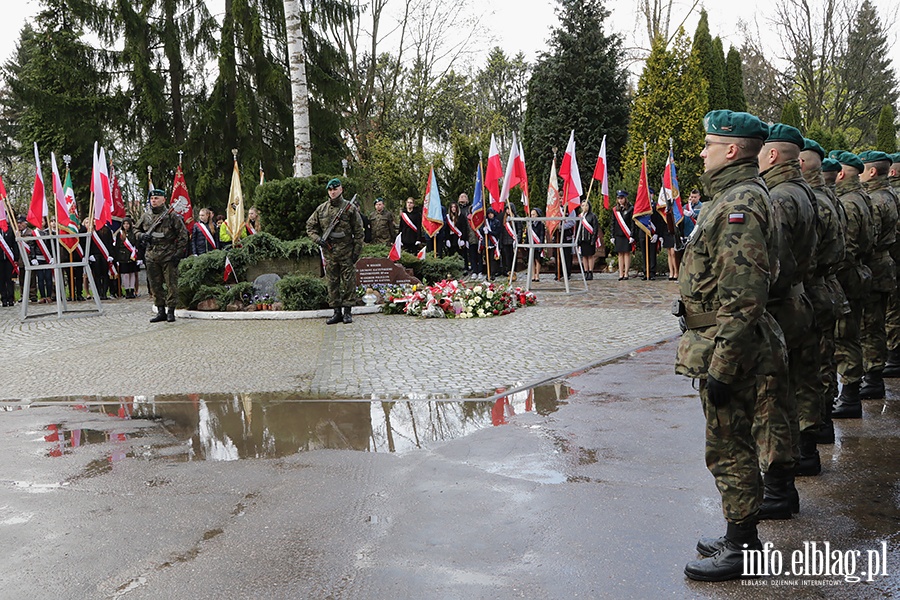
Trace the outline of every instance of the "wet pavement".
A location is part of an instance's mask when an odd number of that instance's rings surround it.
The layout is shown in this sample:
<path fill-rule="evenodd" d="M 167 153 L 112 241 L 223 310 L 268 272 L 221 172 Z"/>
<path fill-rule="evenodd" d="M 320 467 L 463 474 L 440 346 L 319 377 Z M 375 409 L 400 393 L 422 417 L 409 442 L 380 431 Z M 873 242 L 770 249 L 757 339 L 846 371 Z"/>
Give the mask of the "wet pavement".
<path fill-rule="evenodd" d="M 718 493 L 703 461 L 703 416 L 691 381 L 672 375 L 673 341 L 648 346 L 598 367 L 528 390 L 456 400 L 417 398 L 373 402 L 323 401 L 292 393 L 223 393 L 128 396 L 69 396 L 0 405 L 0 551 L 0 595 L 11 599 L 65 595 L 94 598 L 662 598 L 885 598 L 900 594 L 900 428 L 900 381 L 890 381 L 887 401 L 864 401 L 865 419 L 837 422 L 837 444 L 822 447 L 823 476 L 798 480 L 802 513 L 790 521 L 761 524 L 759 534 L 790 562 L 791 553 L 814 541 L 847 559 L 860 551 L 856 574 L 868 569 L 867 551 L 884 549 L 885 575 L 854 583 L 841 576 L 768 577 L 744 582 L 701 584 L 687 581 L 681 572 L 699 536 L 724 532 Z"/>

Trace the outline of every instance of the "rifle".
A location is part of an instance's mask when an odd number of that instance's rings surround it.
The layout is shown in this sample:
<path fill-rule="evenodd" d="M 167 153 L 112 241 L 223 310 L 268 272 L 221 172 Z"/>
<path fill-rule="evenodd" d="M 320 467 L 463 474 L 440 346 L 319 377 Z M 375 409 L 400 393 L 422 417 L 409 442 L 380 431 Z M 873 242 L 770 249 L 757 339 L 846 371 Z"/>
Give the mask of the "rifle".
<path fill-rule="evenodd" d="M 326 229 L 320 239 L 320 245 L 324 246 L 330 249 L 331 245 L 329 239 L 332 234 L 334 229 L 337 225 L 344 214 L 350 207 L 355 205 L 358 194 L 355 194 L 349 202 L 345 201 Z"/>
<path fill-rule="evenodd" d="M 179 197 L 179 199 L 173 204 L 168 207 L 150 226 L 147 230 L 138 236 L 138 243 L 139 249 L 146 249 L 150 244 L 149 240 L 151 235 L 155 229 L 167 215 L 175 211 L 182 212 L 187 206 L 187 200 L 183 197 Z"/>

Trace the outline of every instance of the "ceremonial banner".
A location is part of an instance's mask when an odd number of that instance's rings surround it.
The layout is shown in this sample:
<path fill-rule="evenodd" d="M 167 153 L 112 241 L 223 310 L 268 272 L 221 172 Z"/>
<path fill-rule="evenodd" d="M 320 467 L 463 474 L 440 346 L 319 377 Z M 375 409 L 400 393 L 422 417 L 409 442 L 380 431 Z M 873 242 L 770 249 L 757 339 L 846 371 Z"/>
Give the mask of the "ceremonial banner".
<path fill-rule="evenodd" d="M 176 171 L 173 184 L 173 188 L 170 205 L 174 206 L 178 200 L 183 198 L 185 202 L 183 210 L 175 210 L 183 219 L 188 232 L 191 232 L 194 225 L 193 210 L 191 202 L 186 185 L 181 165 L 177 165 Z"/>

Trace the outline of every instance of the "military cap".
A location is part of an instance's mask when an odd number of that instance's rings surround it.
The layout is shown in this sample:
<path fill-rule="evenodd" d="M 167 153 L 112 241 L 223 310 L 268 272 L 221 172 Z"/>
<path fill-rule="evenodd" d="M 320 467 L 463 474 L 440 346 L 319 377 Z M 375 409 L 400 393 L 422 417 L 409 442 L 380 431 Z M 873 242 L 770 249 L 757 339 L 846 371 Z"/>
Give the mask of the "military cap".
<path fill-rule="evenodd" d="M 746 112 L 735 112 L 728 110 L 716 110 L 707 113 L 704 119 L 704 126 L 706 134 L 731 137 L 753 138 L 764 140 L 768 137 L 768 126 L 758 118 Z"/>
<path fill-rule="evenodd" d="M 816 153 L 823 159 L 826 157 L 824 149 L 814 140 L 807 138 L 803 138 L 804 144 L 802 150 L 805 151 L 812 151 Z"/>
<path fill-rule="evenodd" d="M 380 197 L 377 197 L 374 202 L 375 204 L 380 203 L 378 202 L 384 203 L 384 199 Z"/>
<path fill-rule="evenodd" d="M 617 197 L 627 197 L 628 195 L 626 191 L 624 190 L 618 190 L 617 193 Z"/>
<path fill-rule="evenodd" d="M 843 165 L 849 166 L 854 168 L 861 172 L 865 170 L 863 163 L 857 155 L 847 151 L 832 151 L 833 158 Z"/>
<path fill-rule="evenodd" d="M 775 123 L 769 127 L 769 132 L 765 142 L 785 142 L 792 143 L 802 149 L 804 148 L 804 139 L 800 131 L 795 127 L 781 123 Z"/>
<path fill-rule="evenodd" d="M 150 197 L 155 196 L 160 196 L 164 197 L 167 195 L 165 191 L 166 190 L 158 189 L 160 188 L 157 188 L 150 190 L 149 195 Z"/>
<path fill-rule="evenodd" d="M 822 172 L 838 172 L 842 170 L 840 162 L 832 158 L 824 158 L 822 161 Z"/>
<path fill-rule="evenodd" d="M 341 180 L 337 178 L 333 178 L 327 183 L 326 188 L 327 189 L 334 189 L 342 186 Z"/>
<path fill-rule="evenodd" d="M 844 151 L 840 150 L 833 150 L 828 153 L 828 158 L 832 159 L 837 160 L 838 155 L 839 155 Z"/>
<path fill-rule="evenodd" d="M 880 151 L 871 150 L 860 153 L 858 156 L 861 161 L 865 164 L 884 161 L 889 163 L 893 162 L 891 158 L 888 154 Z"/>
<path fill-rule="evenodd" d="M 900 153 L 892 153 L 894 154 L 889 154 L 889 156 L 894 164 L 900 163 Z"/>
<path fill-rule="evenodd" d="M 20 223 L 27 222 L 27 218 L 25 216 L 19 215 L 16 220 L 17 220 L 17 223 Z"/>

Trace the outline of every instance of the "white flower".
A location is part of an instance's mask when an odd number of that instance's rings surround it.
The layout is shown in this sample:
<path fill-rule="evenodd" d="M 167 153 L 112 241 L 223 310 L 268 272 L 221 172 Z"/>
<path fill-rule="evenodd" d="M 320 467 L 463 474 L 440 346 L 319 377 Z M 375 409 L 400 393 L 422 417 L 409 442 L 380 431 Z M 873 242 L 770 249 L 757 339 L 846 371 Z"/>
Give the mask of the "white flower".
<path fill-rule="evenodd" d="M 485 316 L 485 312 L 484 309 L 478 309 L 477 313 L 479 317 L 483 317 Z"/>
<path fill-rule="evenodd" d="M 494 295 L 494 293 L 492 290 L 488 290 L 486 294 L 486 296 L 488 299 L 492 299 Z"/>
<path fill-rule="evenodd" d="M 482 286 L 475 286 L 473 289 L 474 293 L 479 294 L 481 294 L 483 290 Z"/>

